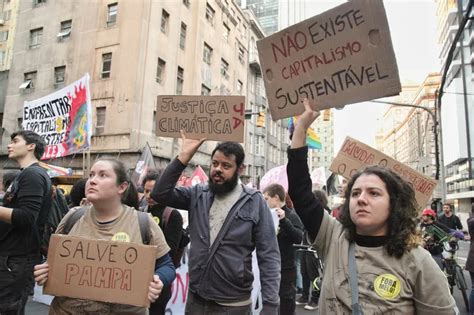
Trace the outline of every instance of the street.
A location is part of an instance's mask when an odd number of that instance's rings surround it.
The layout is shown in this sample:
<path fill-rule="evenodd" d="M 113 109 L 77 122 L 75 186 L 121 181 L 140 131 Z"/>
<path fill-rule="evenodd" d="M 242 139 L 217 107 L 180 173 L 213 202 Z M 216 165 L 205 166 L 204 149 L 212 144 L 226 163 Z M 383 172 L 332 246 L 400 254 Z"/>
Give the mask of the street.
<path fill-rule="evenodd" d="M 48 306 L 32 301 L 31 297 L 26 308 L 26 314 L 43 315 L 48 314 Z M 462 241 L 459 242 L 460 248 L 458 252 L 458 263 L 464 268 L 469 249 L 469 242 Z M 463 301 L 462 296 L 459 290 L 456 287 L 454 290 L 454 297 L 457 305 L 461 314 L 467 314 L 466 308 Z M 296 315 L 315 314 L 319 314 L 318 310 L 312 311 L 305 310 L 303 306 L 297 306 Z M 464 271 L 464 273 L 468 287 L 469 289 L 471 286 L 471 281 L 469 273 L 470 272 Z M 467 290 L 468 297 L 470 293 L 470 289 Z"/>

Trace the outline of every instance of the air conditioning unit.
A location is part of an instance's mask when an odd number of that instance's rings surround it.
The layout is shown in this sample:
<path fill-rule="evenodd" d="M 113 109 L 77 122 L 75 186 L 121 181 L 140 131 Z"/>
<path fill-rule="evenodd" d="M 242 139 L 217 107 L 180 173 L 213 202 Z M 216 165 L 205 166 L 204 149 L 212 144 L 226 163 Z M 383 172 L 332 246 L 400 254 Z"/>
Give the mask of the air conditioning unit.
<path fill-rule="evenodd" d="M 0 26 L 3 26 L 5 24 L 5 20 L 4 19 L 0 19 Z"/>

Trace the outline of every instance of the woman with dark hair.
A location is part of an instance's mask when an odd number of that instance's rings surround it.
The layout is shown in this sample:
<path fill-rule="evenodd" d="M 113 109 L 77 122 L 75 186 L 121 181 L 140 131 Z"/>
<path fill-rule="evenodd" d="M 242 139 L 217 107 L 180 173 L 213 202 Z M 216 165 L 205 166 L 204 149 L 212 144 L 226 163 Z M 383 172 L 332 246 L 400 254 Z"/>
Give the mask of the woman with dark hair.
<path fill-rule="evenodd" d="M 169 249 L 161 230 L 151 216 L 141 213 L 147 216 L 149 231 L 145 232 L 149 236 L 149 240 L 142 239 L 141 226 L 139 219 L 139 212 L 124 203 L 129 202 L 133 205 L 137 199 L 136 197 L 127 197 L 129 193 L 136 194 L 136 190 L 131 186 L 124 166 L 120 161 L 111 159 L 102 159 L 95 162 L 91 168 L 90 174 L 85 187 L 85 193 L 90 205 L 71 209 L 58 226 L 56 233 L 89 238 L 128 242 L 141 244 L 145 243 L 156 246 L 156 266 L 153 278 L 149 285 L 148 294 L 148 299 L 152 304 L 159 296 L 163 286 L 169 286 L 175 277 L 175 268 L 168 254 Z M 74 314 L 81 309 L 81 313 L 108 314 L 126 313 L 131 314 L 148 314 L 148 309 L 129 305 L 107 303 L 96 301 L 65 297 L 55 297 L 51 305 L 49 314 Z M 48 262 L 35 266 L 35 281 L 42 286 L 48 279 Z M 84 211 L 78 219 L 75 211 Z M 72 222 L 73 217 L 77 219 Z"/>
<path fill-rule="evenodd" d="M 340 222 L 330 216 L 311 192 L 311 180 L 307 164 L 307 147 L 305 143 L 307 129 L 320 114 L 311 108 L 309 102 L 304 100 L 305 109 L 296 126 L 288 155 L 289 159 L 287 169 L 289 184 L 289 193 L 308 232 L 308 237 L 323 258 L 325 267 L 319 303 L 320 313 L 327 314 L 423 314 L 456 314 L 455 299 L 450 295 L 447 279 L 427 251 L 420 246 L 420 239 L 416 230 L 417 205 L 415 199 L 415 194 L 410 184 L 391 171 L 378 166 L 371 166 L 356 174 L 350 179 L 345 194 L 346 198 L 342 208 Z"/>

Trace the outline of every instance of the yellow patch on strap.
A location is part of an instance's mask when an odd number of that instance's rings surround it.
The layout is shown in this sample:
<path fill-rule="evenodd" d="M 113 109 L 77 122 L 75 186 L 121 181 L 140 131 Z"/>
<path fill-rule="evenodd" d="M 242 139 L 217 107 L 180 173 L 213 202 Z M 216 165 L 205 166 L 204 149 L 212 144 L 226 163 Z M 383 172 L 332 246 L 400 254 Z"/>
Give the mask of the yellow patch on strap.
<path fill-rule="evenodd" d="M 394 299 L 400 294 L 401 288 L 401 283 L 399 279 L 395 276 L 391 274 L 382 274 L 377 277 L 374 282 L 374 288 L 376 293 L 381 297 L 385 299 Z"/>
<path fill-rule="evenodd" d="M 111 240 L 113 241 L 122 242 L 130 242 L 130 237 L 127 233 L 123 232 L 119 232 L 115 234 L 114 234 Z"/>
<path fill-rule="evenodd" d="M 158 226 L 160 224 L 160 220 L 159 217 L 155 216 L 153 216 L 153 219 L 156 223 Z"/>

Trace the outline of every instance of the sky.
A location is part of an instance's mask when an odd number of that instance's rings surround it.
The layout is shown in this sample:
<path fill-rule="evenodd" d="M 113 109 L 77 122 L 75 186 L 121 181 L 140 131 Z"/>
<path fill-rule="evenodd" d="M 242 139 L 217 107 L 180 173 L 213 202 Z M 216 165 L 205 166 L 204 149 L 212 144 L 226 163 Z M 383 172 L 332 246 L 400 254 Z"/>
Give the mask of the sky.
<path fill-rule="evenodd" d="M 406 81 L 417 82 L 422 82 L 429 72 L 440 72 L 440 63 L 438 59 L 439 50 L 436 37 L 436 5 L 435 0 L 385 0 L 384 3 L 389 25 L 400 77 L 402 84 Z M 375 133 L 378 126 L 377 118 L 381 118 L 388 106 L 375 103 L 365 102 L 356 104 L 347 105 L 341 110 L 335 110 L 334 121 L 334 150 L 338 152 L 344 139 L 348 135 L 370 145 L 375 146 Z M 330 0 L 307 0 L 307 19 L 346 1 Z"/>

